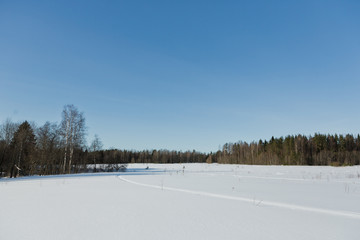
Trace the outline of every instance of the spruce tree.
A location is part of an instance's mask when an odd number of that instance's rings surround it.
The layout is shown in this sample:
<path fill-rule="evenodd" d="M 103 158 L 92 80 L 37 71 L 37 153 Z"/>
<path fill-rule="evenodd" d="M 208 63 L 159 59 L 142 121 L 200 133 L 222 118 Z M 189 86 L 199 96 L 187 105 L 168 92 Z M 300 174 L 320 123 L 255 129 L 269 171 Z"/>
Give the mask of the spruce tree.
<path fill-rule="evenodd" d="M 29 123 L 25 120 L 18 128 L 14 135 L 14 137 L 11 143 L 11 146 L 13 154 L 13 163 L 11 168 L 10 177 L 15 177 L 21 175 L 26 175 L 33 174 L 36 169 L 35 158 L 35 150 L 36 142 L 34 132 Z"/>

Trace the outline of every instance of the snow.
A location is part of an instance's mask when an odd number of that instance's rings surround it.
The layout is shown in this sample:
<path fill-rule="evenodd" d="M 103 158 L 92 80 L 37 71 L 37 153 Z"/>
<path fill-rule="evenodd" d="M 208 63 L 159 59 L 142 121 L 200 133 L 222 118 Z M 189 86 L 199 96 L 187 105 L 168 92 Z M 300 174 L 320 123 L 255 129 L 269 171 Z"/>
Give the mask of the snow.
<path fill-rule="evenodd" d="M 127 172 L 34 177 L 0 180 L 0 239 L 112 239 L 249 239 L 359 239 L 360 213 L 360 166 L 345 167 L 270 166 L 227 165 L 209 164 L 129 164 Z"/>

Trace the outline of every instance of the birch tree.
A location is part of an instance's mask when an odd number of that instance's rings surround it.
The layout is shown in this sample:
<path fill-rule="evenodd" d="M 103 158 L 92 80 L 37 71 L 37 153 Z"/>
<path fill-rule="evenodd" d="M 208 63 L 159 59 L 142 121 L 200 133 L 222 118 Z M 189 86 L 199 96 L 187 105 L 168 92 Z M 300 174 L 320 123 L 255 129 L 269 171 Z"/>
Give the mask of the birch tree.
<path fill-rule="evenodd" d="M 85 119 L 82 112 L 79 112 L 77 108 L 73 105 L 66 105 L 62 113 L 62 120 L 60 125 L 60 129 L 61 135 L 63 139 L 64 149 L 64 157 L 62 167 L 62 172 L 65 173 L 66 171 L 66 166 L 68 166 L 68 173 L 70 173 L 73 160 L 74 149 L 79 148 L 84 144 L 85 140 Z"/>

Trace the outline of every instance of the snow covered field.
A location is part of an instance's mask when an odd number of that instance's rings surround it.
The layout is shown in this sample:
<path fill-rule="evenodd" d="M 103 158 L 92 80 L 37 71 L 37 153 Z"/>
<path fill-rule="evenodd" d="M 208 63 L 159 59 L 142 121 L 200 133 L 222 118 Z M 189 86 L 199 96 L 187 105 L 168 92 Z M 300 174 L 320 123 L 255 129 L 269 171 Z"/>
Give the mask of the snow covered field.
<path fill-rule="evenodd" d="M 0 180 L 0 239 L 130 239 L 207 239 L 325 239 L 360 239 L 360 166 L 346 167 L 262 166 L 202 164 L 146 164 L 130 164 L 126 172 L 37 177 Z"/>

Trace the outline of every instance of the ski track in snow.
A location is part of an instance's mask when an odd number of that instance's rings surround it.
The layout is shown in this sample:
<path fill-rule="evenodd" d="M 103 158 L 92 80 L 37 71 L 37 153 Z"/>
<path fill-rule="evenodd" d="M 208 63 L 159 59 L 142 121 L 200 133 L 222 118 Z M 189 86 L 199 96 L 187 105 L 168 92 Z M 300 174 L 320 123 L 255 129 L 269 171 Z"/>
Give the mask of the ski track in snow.
<path fill-rule="evenodd" d="M 360 213 L 356 212 L 339 211 L 327 209 L 317 208 L 285 203 L 269 201 L 262 201 L 262 200 L 255 202 L 255 200 L 250 198 L 238 197 L 218 194 L 206 192 L 177 188 L 161 186 L 142 183 L 137 182 L 127 179 L 119 175 L 115 177 L 119 178 L 118 179 L 128 183 L 140 186 L 157 189 L 164 190 L 180 192 L 197 195 L 230 200 L 234 200 L 244 202 L 255 204 L 257 206 L 267 206 L 276 207 L 294 210 L 325 214 L 329 215 L 345 217 L 351 218 L 360 219 Z"/>

